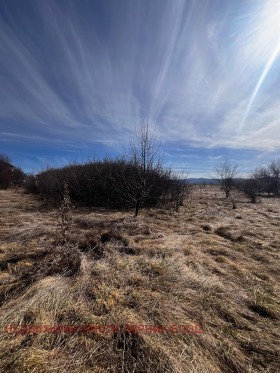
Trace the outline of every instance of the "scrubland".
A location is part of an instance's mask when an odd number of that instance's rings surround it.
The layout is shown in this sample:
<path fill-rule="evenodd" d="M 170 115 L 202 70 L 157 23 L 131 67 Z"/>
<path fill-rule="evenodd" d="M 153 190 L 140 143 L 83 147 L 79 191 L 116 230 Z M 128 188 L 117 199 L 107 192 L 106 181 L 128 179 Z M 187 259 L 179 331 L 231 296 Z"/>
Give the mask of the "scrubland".
<path fill-rule="evenodd" d="M 4 372 L 133 372 L 137 373 L 168 372 L 184 373 L 255 372 L 280 372 L 279 331 L 280 304 L 279 299 L 280 199 L 262 197 L 257 204 L 252 204 L 240 194 L 235 196 L 237 208 L 233 209 L 230 201 L 226 200 L 217 186 L 195 186 L 191 196 L 178 211 L 158 209 L 142 210 L 137 218 L 133 217 L 133 211 L 121 211 L 73 206 L 68 244 L 62 244 L 59 239 L 57 223 L 60 215 L 57 207 L 19 190 L 0 191 L 0 319 L 1 326 L 0 343 L 0 370 Z M 106 333 L 101 330 L 94 332 L 78 332 L 48 331 L 25 333 L 9 329 L 9 325 L 127 325 L 201 325 L 202 334 L 177 332 L 170 329 L 165 332 L 140 331 L 136 333 L 121 329 Z"/>

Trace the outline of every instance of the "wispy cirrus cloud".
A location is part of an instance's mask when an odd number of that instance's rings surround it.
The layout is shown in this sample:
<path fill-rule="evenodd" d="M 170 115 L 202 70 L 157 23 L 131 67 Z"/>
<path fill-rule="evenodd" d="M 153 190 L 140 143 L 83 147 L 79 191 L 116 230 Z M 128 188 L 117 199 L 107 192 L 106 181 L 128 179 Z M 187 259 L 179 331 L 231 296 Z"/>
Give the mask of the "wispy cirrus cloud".
<path fill-rule="evenodd" d="M 54 160 L 56 149 L 67 151 L 95 148 L 101 152 L 119 148 L 129 137 L 135 126 L 142 120 L 149 120 L 156 124 L 158 133 L 167 155 L 173 147 L 179 149 L 196 148 L 198 157 L 206 148 L 209 161 L 218 160 L 230 151 L 258 151 L 272 154 L 280 145 L 278 108 L 280 103 L 278 54 L 277 47 L 280 43 L 280 34 L 274 32 L 280 12 L 280 5 L 272 0 L 266 2 L 209 0 L 189 1 L 182 0 L 166 1 L 159 0 L 77 1 L 44 1 L 26 0 L 23 5 L 23 1 L 0 2 L 0 76 L 1 80 L 0 97 L 0 118 L 1 142 L 11 147 L 14 141 L 16 154 L 20 142 L 20 151 L 29 156 L 38 151 L 38 144 Z"/>

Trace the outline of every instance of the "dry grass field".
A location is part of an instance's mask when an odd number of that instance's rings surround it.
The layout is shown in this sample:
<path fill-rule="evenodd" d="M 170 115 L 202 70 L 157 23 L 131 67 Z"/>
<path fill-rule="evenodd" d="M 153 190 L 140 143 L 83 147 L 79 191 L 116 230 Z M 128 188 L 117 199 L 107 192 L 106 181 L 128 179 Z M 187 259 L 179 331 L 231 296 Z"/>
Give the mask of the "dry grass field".
<path fill-rule="evenodd" d="M 279 330 L 280 306 L 279 298 L 280 280 L 279 264 L 280 248 L 280 199 L 264 198 L 254 205 L 240 195 L 236 195 L 237 209 L 233 209 L 217 186 L 196 187 L 191 197 L 179 211 L 158 209 L 141 210 L 138 218 L 133 218 L 133 211 L 111 211 L 99 209 L 73 208 L 73 224 L 69 233 L 69 243 L 61 246 L 57 234 L 58 210 L 35 197 L 16 190 L 0 191 L 0 321 L 1 325 L 0 346 L 0 372 L 108 372 L 161 373 L 280 372 Z M 195 333 L 190 329 L 172 329 L 172 325 L 194 325 L 201 324 L 202 333 Z M 82 325 L 121 326 L 106 332 L 101 328 L 88 331 L 82 330 Z M 57 325 L 77 326 L 73 331 L 45 329 Z M 143 330 L 125 330 L 124 325 L 153 326 Z M 154 326 L 167 328 L 160 332 Z M 29 324 L 39 329 L 26 329 Z"/>

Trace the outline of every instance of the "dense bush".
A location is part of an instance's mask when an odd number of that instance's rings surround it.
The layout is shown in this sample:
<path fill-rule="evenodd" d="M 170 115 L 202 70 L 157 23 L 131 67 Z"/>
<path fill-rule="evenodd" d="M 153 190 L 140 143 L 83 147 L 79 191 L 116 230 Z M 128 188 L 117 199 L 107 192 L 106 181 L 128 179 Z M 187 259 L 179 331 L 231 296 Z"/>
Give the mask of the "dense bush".
<path fill-rule="evenodd" d="M 0 189 L 6 189 L 12 185 L 13 171 L 13 166 L 9 163 L 11 162 L 9 158 L 9 157 L 4 154 L 0 154 Z"/>
<path fill-rule="evenodd" d="M 18 167 L 14 167 L 11 163 L 11 162 L 10 158 L 6 155 L 2 153 L 0 155 L 0 189 L 6 189 L 12 187 L 21 187 L 23 184 L 25 180 L 25 173 Z"/>
<path fill-rule="evenodd" d="M 60 200 L 63 194 L 63 187 L 65 181 L 67 183 L 71 200 L 79 202 L 89 206 L 117 208 L 126 208 L 135 206 L 135 196 L 138 192 L 137 185 L 133 185 L 137 179 L 139 174 L 139 170 L 138 166 L 129 161 L 121 159 L 106 159 L 99 161 L 94 161 L 84 164 L 75 164 L 66 166 L 62 168 L 50 168 L 40 173 L 36 176 L 28 176 L 24 187 L 31 193 L 38 193 L 47 199 Z M 141 200 L 141 207 L 151 207 L 161 204 L 180 203 L 181 201 L 185 183 L 172 177 L 171 171 L 162 167 L 158 167 L 150 169 L 146 176 L 145 183 L 145 194 Z"/>

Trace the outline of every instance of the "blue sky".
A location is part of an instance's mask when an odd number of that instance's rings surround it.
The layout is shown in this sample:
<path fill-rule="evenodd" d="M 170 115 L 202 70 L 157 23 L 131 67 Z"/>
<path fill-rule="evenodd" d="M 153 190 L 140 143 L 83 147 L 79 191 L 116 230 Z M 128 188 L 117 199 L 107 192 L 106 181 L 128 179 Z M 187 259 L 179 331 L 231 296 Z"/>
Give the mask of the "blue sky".
<path fill-rule="evenodd" d="M 212 175 L 214 168 L 226 158 L 240 165 L 240 170 L 245 174 L 258 165 L 263 165 L 279 156 L 280 134 L 280 0 L 74 0 L 0 0 L 0 152 L 8 153 L 14 164 L 34 173 L 47 166 L 60 166 L 70 162 L 102 157 L 106 154 L 118 155 L 140 121 L 149 121 L 155 126 L 164 154 L 165 163 L 177 169 L 187 168 L 192 177 Z"/>

